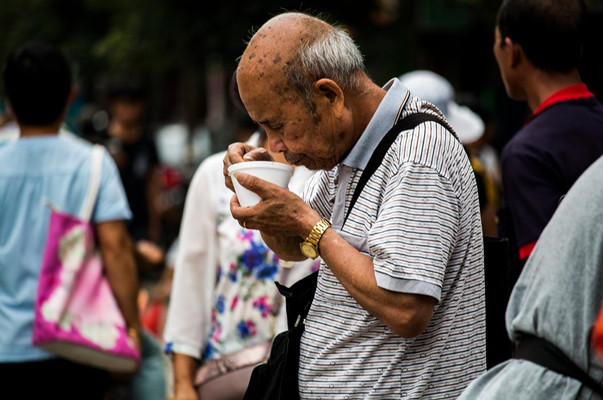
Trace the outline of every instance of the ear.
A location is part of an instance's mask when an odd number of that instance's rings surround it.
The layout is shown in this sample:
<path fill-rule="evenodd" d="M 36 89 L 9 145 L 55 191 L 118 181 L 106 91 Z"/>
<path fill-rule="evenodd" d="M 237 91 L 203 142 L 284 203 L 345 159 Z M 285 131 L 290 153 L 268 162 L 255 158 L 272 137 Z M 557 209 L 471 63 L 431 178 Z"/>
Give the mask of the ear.
<path fill-rule="evenodd" d="M 512 68 L 516 68 L 523 60 L 526 57 L 521 46 L 515 42 L 513 42 L 509 37 L 505 37 L 505 45 L 511 53 L 510 62 Z"/>
<path fill-rule="evenodd" d="M 330 106 L 334 114 L 337 118 L 342 118 L 344 111 L 344 94 L 342 89 L 337 83 L 330 79 L 323 78 L 316 81 L 313 86 L 314 97 L 316 101 Z"/>

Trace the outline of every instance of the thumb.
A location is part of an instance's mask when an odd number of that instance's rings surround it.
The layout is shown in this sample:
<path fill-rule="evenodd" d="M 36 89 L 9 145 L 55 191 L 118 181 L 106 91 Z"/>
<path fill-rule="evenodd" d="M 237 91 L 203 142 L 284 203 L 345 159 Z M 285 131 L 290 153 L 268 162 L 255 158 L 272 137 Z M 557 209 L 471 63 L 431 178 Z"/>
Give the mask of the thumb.
<path fill-rule="evenodd" d="M 259 178 L 258 177 L 241 172 L 234 172 L 233 176 L 241 186 L 257 194 L 262 198 L 267 194 L 269 190 L 268 187 L 272 184 Z"/>

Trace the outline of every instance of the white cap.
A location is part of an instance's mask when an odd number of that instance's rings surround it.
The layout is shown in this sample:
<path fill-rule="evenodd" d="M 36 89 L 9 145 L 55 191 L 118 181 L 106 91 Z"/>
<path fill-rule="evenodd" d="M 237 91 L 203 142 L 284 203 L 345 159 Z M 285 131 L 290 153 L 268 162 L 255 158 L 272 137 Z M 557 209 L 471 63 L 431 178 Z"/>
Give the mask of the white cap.
<path fill-rule="evenodd" d="M 468 107 L 458 105 L 454 100 L 454 90 L 451 84 L 443 77 L 431 71 L 425 70 L 416 70 L 402 75 L 398 80 L 411 91 L 412 95 L 435 105 L 443 114 L 462 142 L 465 144 L 471 143 L 479 139 L 483 134 L 485 129 L 485 125 L 482 119 Z"/>

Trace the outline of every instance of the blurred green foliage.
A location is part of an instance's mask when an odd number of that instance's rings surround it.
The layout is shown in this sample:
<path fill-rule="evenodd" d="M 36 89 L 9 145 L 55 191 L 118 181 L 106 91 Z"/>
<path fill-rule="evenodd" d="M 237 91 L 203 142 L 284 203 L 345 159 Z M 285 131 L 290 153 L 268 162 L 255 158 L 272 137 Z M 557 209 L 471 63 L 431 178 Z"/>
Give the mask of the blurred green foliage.
<path fill-rule="evenodd" d="M 412 40 L 416 29 L 437 29 L 447 26 L 457 30 L 467 28 L 476 10 L 491 9 L 497 5 L 497 1 L 443 0 L 416 1 L 406 0 L 380 0 L 352 2 L 348 0 L 310 1 L 270 0 L 257 1 L 141 0 L 1 0 L 0 5 L 0 56 L 3 60 L 11 49 L 31 40 L 43 40 L 57 45 L 65 51 L 70 58 L 77 61 L 80 76 L 88 76 L 100 73 L 121 73 L 156 74 L 172 69 L 202 69 L 208 57 L 218 54 L 229 63 L 234 64 L 252 30 L 257 28 L 271 16 L 286 10 L 297 10 L 325 16 L 329 21 L 343 24 L 351 30 L 365 52 L 377 58 L 376 70 L 399 71 L 406 65 L 410 67 L 409 56 L 401 51 L 412 51 Z M 387 54 L 389 61 L 380 56 Z M 491 20 L 492 12 L 486 16 Z"/>
<path fill-rule="evenodd" d="M 252 26 L 257 27 L 270 16 L 284 10 L 300 10 L 299 2 L 267 1 L 258 2 L 225 0 L 219 1 L 163 0 L 1 0 L 0 5 L 0 55 L 3 60 L 11 49 L 31 40 L 42 40 L 60 46 L 72 59 L 77 60 L 81 74 L 87 75 L 104 71 L 124 73 L 156 73 L 184 65 L 202 67 L 208 55 L 217 53 L 233 61 L 241 53 Z M 342 9 L 350 10 L 347 1 L 332 2 L 332 10 Z M 354 13 L 368 15 L 369 3 L 367 7 L 353 7 Z M 346 21 L 355 17 L 339 11 L 336 17 L 345 16 Z M 311 10 L 303 6 L 302 11 Z"/>

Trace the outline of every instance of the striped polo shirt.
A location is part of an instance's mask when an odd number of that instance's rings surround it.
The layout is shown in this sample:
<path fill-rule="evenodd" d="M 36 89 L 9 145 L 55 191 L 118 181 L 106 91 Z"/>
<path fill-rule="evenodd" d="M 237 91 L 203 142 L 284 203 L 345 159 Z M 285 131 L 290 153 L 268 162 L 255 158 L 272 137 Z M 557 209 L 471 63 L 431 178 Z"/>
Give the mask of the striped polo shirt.
<path fill-rule="evenodd" d="M 360 252 L 372 257 L 377 284 L 383 288 L 398 292 L 426 295 L 436 299 L 433 316 L 426 330 L 415 338 L 405 340 L 361 307 L 340 283 L 324 262 L 321 266 L 315 298 L 307 318 L 301 345 L 299 382 L 301 399 L 454 399 L 476 377 L 486 369 L 485 348 L 485 302 L 482 236 L 477 189 L 469 160 L 458 140 L 442 126 L 429 121 L 400 134 L 367 184 L 344 225 L 343 220 L 359 178 L 377 144 L 400 117 L 419 112 L 442 115 L 434 106 L 414 97 L 396 78 L 383 87 L 387 93 L 361 137 L 343 161 L 330 171 L 319 171 L 307 185 L 305 199 L 315 210 L 332 221 L 333 229 Z"/>

